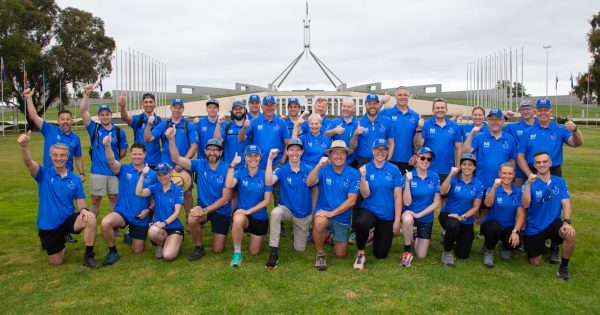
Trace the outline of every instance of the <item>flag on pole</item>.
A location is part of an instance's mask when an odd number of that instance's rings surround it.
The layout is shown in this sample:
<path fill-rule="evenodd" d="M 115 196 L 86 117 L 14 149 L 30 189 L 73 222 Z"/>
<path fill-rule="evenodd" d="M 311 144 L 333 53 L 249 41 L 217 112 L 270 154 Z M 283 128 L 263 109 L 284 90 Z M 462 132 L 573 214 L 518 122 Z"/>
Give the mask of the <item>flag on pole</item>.
<path fill-rule="evenodd" d="M 99 84 L 100 92 L 103 92 L 102 79 L 100 79 Z"/>
<path fill-rule="evenodd" d="M 3 57 L 0 57 L 1 69 L 1 77 L 2 83 L 5 79 L 5 68 L 3 60 Z"/>
<path fill-rule="evenodd" d="M 555 86 L 555 90 L 557 90 L 558 84 L 558 78 L 556 74 Z"/>
<path fill-rule="evenodd" d="M 571 72 L 570 81 L 571 85 L 571 89 L 572 91 L 574 87 L 573 76 Z"/>

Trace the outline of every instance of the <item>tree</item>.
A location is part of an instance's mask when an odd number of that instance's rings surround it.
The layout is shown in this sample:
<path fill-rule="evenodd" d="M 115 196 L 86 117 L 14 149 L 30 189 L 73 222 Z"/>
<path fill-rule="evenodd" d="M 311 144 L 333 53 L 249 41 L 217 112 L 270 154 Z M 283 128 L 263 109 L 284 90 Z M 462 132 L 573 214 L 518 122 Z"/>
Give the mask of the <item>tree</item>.
<path fill-rule="evenodd" d="M 110 99 L 112 98 L 112 94 L 108 91 L 104 92 L 104 93 L 102 98 L 105 99 Z"/>
<path fill-rule="evenodd" d="M 67 86 L 71 83 L 76 90 L 80 83 L 94 82 L 105 77 L 112 71 L 111 58 L 115 48 L 115 41 L 105 35 L 104 22 L 90 13 L 74 8 L 59 9 L 54 0 L 0 0 L 0 55 L 4 57 L 6 71 L 5 92 L 5 99 L 10 100 L 23 112 L 25 103 L 22 92 L 25 87 L 23 65 L 25 65 L 29 87 L 36 88 L 33 99 L 36 109 L 41 112 L 55 102 L 61 93 L 67 96 Z M 68 103 L 68 98 L 63 97 L 63 103 Z"/>
<path fill-rule="evenodd" d="M 587 102 L 588 94 L 588 85 L 589 83 L 590 103 L 594 102 L 598 105 L 598 97 L 600 94 L 600 11 L 598 14 L 594 15 L 590 21 L 591 29 L 587 35 L 588 43 L 588 49 L 592 56 L 592 60 L 589 65 L 588 72 L 584 73 L 579 73 L 576 80 L 576 84 L 573 88 L 573 92 L 584 102 Z"/>
<path fill-rule="evenodd" d="M 511 96 L 515 97 L 523 95 L 523 96 L 528 97 L 530 96 L 527 92 L 523 84 L 519 82 L 512 82 L 512 83 L 508 80 L 499 80 L 496 85 L 496 89 L 506 89 L 507 93 L 507 96 Z"/>

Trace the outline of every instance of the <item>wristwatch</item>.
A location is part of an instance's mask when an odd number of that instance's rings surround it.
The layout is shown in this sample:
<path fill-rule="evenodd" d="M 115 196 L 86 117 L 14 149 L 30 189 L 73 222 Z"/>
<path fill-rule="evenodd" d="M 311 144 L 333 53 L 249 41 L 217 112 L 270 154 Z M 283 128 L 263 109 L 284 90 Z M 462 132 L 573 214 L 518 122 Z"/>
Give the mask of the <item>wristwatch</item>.
<path fill-rule="evenodd" d="M 571 224 L 571 219 L 565 218 L 564 220 L 563 218 L 563 223 L 565 223 L 565 222 L 569 224 Z"/>
<path fill-rule="evenodd" d="M 464 214 L 460 216 L 462 217 L 461 218 L 463 221 L 467 219 L 467 218 Z"/>

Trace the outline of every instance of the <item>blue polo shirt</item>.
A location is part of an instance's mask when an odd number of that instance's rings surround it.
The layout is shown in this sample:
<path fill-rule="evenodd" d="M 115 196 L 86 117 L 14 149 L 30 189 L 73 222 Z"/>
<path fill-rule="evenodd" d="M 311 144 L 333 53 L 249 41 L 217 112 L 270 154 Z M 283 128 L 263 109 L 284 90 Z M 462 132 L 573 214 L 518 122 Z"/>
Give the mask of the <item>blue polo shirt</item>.
<path fill-rule="evenodd" d="M 447 195 L 448 196 L 445 207 L 440 211 L 443 212 L 460 215 L 465 214 L 469 209 L 473 207 L 473 203 L 476 199 L 483 200 L 483 185 L 480 180 L 474 177 L 472 179 L 469 183 L 464 182 L 461 175 L 458 181 L 455 176 L 451 176 L 450 189 Z M 461 222 L 462 224 L 472 224 L 474 220 L 474 215 Z"/>
<path fill-rule="evenodd" d="M 250 121 L 251 120 L 252 120 L 261 116 L 262 114 L 262 112 L 261 112 L 255 116 L 253 115 L 252 115 L 248 110 L 247 115 Z"/>
<path fill-rule="evenodd" d="M 373 142 L 377 139 L 389 139 L 394 137 L 394 130 L 390 119 L 379 114 L 373 122 L 365 115 L 359 119 L 360 125 L 364 128 L 364 132 L 357 136 L 358 145 L 355 150 L 357 152 L 357 156 L 361 158 L 373 158 L 372 149 Z"/>
<path fill-rule="evenodd" d="M 245 167 L 235 171 L 234 176 L 237 182 L 238 194 L 239 198 L 238 201 L 238 208 L 247 210 L 255 206 L 264 200 L 264 192 L 272 192 L 272 186 L 266 186 L 265 175 L 264 170 L 259 168 L 254 176 L 250 175 L 246 167 Z M 251 214 L 250 217 L 262 221 L 268 220 L 267 208 L 265 207 Z"/>
<path fill-rule="evenodd" d="M 415 213 L 419 213 L 432 204 L 436 193 L 440 193 L 440 182 L 438 174 L 429 170 L 426 178 L 422 179 L 417 174 L 417 169 L 412 170 L 413 177 L 410 183 L 410 187 L 409 187 L 412 199 L 412 203 L 408 206 L 404 206 L 402 210 L 409 210 Z M 422 217 L 415 220 L 424 223 L 433 223 L 434 219 L 434 212 Z"/>
<path fill-rule="evenodd" d="M 526 212 L 526 218 L 525 235 L 535 235 L 540 233 L 553 223 L 556 219 L 561 219 L 562 199 L 570 199 L 570 195 L 565 181 L 563 178 L 551 175 L 551 179 L 549 184 L 545 183 L 540 177 L 530 187 L 531 202 Z M 525 183 L 522 188 L 524 191 Z"/>
<path fill-rule="evenodd" d="M 135 193 L 137 184 L 141 175 L 141 171 L 137 171 L 132 164 L 121 164 L 121 167 L 119 171 L 116 175 L 119 180 L 119 191 L 115 207 L 115 211 L 125 218 L 129 222 L 135 225 L 140 226 L 147 227 L 149 222 L 150 214 L 149 214 L 143 219 L 138 219 L 137 217 L 140 213 L 142 211 L 148 208 L 150 204 L 150 197 L 138 197 Z M 144 188 L 147 188 L 151 184 L 156 182 L 156 174 L 151 169 L 144 179 Z"/>
<path fill-rule="evenodd" d="M 120 147 L 117 147 L 117 142 L 116 129 L 113 123 L 111 124 L 112 128 L 108 130 L 102 125 L 100 124 L 95 137 L 94 142 L 90 144 L 92 151 L 91 174 L 114 176 L 106 159 L 105 148 L 102 142 L 104 137 L 110 134 L 112 138 L 111 148 L 117 161 L 120 160 L 119 150 L 128 148 L 127 138 L 123 129 L 120 130 L 121 138 L 121 142 Z M 93 120 L 86 128 L 91 140 L 93 134 L 97 123 Z"/>
<path fill-rule="evenodd" d="M 169 145 L 169 140 L 164 134 L 166 129 L 175 126 L 176 130 L 175 139 L 175 143 L 180 156 L 185 156 L 190 148 L 191 144 L 198 143 L 198 137 L 196 129 L 193 124 L 182 117 L 178 123 L 170 122 L 166 120 L 162 120 L 158 126 L 152 129 L 152 135 L 156 138 L 160 138 L 162 143 L 162 162 L 168 163 L 172 166 L 175 166 L 171 159 Z M 171 124 L 168 127 L 167 124 Z M 202 150 L 199 147 L 198 150 Z M 187 131 L 187 137 L 186 134 L 186 129 Z"/>
<path fill-rule="evenodd" d="M 275 148 L 280 150 L 277 156 L 273 161 L 273 165 L 276 165 L 280 163 L 285 147 L 285 140 L 289 139 L 290 137 L 285 121 L 275 115 L 269 122 L 262 114 L 260 116 L 252 120 L 249 127 L 246 130 L 246 134 L 252 137 L 252 144 L 259 146 L 263 156 L 261 159 L 259 168 L 264 169 L 266 168 L 267 157 L 271 149 Z"/>
<path fill-rule="evenodd" d="M 344 129 L 344 133 L 338 135 L 338 134 L 333 135 L 332 141 L 338 140 L 342 140 L 346 143 L 347 147 L 350 147 L 350 142 L 358 124 L 358 119 L 353 116 L 350 122 L 347 123 L 343 117 L 336 118 L 331 121 L 327 129 L 330 130 L 334 129 L 341 124 Z M 357 159 L 357 155 L 355 150 L 347 156 L 346 164 L 348 165 Z"/>
<path fill-rule="evenodd" d="M 466 140 L 466 139 L 468 135 L 472 130 L 475 126 L 474 123 L 470 123 L 472 124 L 460 125 L 459 125 L 461 132 L 461 136 L 463 141 Z M 486 122 L 483 122 L 483 126 L 481 128 L 479 133 L 489 131 L 489 128 Z"/>
<path fill-rule="evenodd" d="M 398 162 L 407 163 L 415 152 L 414 151 L 414 138 L 420 117 L 418 113 L 408 107 L 406 114 L 399 110 L 397 106 L 393 106 L 395 107 L 387 108 L 381 111 L 381 115 L 390 118 L 394 129 L 394 150 L 391 161 Z"/>
<path fill-rule="evenodd" d="M 223 190 L 225 187 L 225 181 L 228 170 L 228 164 L 220 161 L 216 169 L 212 170 L 207 160 L 203 159 L 195 159 L 191 161 L 191 167 L 190 171 L 197 173 L 196 182 L 199 192 L 197 200 L 198 204 L 203 207 L 209 206 L 222 197 Z M 216 212 L 227 217 L 231 216 L 232 209 L 230 200 L 220 208 L 216 210 Z"/>
<path fill-rule="evenodd" d="M 301 162 L 298 172 L 294 172 L 288 163 L 278 168 L 273 172 L 280 184 L 280 191 L 281 203 L 289 209 L 295 218 L 302 218 L 306 217 L 312 213 L 312 200 L 311 189 L 306 184 L 307 177 L 312 169 L 305 164 Z"/>
<path fill-rule="evenodd" d="M 146 152 L 146 156 L 145 161 L 149 166 L 155 166 L 161 162 L 161 156 L 160 135 L 155 137 L 154 141 L 148 142 L 144 141 L 144 133 L 148 119 L 145 113 L 140 114 L 132 116 L 132 122 L 131 126 L 134 132 L 134 142 L 141 143 L 145 145 Z M 155 119 L 151 127 L 152 131 L 164 120 L 154 113 Z M 139 119 L 143 119 L 143 123 L 139 129 L 136 129 L 139 123 Z M 163 131 L 164 134 L 164 128 Z"/>
<path fill-rule="evenodd" d="M 484 187 L 491 187 L 498 176 L 499 167 L 502 163 L 507 162 L 512 159 L 516 159 L 517 143 L 513 137 L 506 133 L 502 132 L 501 136 L 497 140 L 488 130 L 474 136 L 471 145 L 474 150 L 473 153 L 477 158 L 476 168 L 477 176 L 483 183 Z"/>
<path fill-rule="evenodd" d="M 68 146 L 69 150 L 69 156 L 65 167 L 71 172 L 73 169 L 73 158 L 82 156 L 80 139 L 78 135 L 71 131 L 68 134 L 64 132 L 58 127 L 50 123 L 43 121 L 41 132 L 44 138 L 43 165 L 47 167 L 53 167 L 51 156 L 49 151 L 51 146 L 57 143 L 62 143 Z"/>
<path fill-rule="evenodd" d="M 517 149 L 521 144 L 523 135 L 526 130 L 532 126 L 528 124 L 523 121 L 523 120 L 517 123 L 508 124 L 503 127 L 503 131 L 513 136 L 513 137 L 517 143 Z M 516 178 L 523 178 L 524 174 L 520 167 L 516 167 Z M 534 119 L 534 123 L 538 120 Z"/>
<path fill-rule="evenodd" d="M 551 158 L 553 167 L 561 166 L 563 161 L 563 143 L 567 144 L 569 139 L 572 135 L 571 131 L 553 121 L 552 120 L 547 128 L 542 127 L 537 120 L 531 127 L 524 132 L 520 145 L 518 149 L 518 153 L 524 153 L 526 158 L 527 163 L 531 166 L 534 165 L 534 154 L 540 151 L 545 151 L 549 153 Z"/>
<path fill-rule="evenodd" d="M 241 157 L 245 156 L 243 152 L 247 145 L 251 143 L 252 136 L 248 136 L 247 139 L 242 142 L 238 142 L 238 135 L 243 125 L 245 118 L 240 127 L 236 125 L 235 121 L 228 122 L 221 126 L 221 137 L 223 140 L 223 145 L 224 149 L 223 156 L 224 161 L 230 164 L 234 157 L 236 152 Z M 235 168 L 238 169 L 245 166 L 245 161 L 243 157 L 240 162 Z M 230 125 L 229 129 L 227 129 L 227 125 Z"/>
<path fill-rule="evenodd" d="M 322 117 L 322 125 L 320 129 L 321 133 L 323 133 L 324 134 L 330 124 L 331 120 L 330 119 L 326 117 Z M 300 127 L 302 134 L 305 134 L 310 133 L 310 129 L 309 122 L 308 120 L 305 120 Z M 291 130 L 290 133 L 291 135 Z"/>
<path fill-rule="evenodd" d="M 206 144 L 210 139 L 214 138 L 214 131 L 218 122 L 218 118 L 213 121 L 215 122 L 211 122 L 208 117 L 204 117 L 196 124 L 198 140 L 198 153 L 197 158 L 206 158 L 204 150 Z M 223 129 L 224 125 L 221 126 Z"/>
<path fill-rule="evenodd" d="M 37 174 L 33 177 L 38 184 L 38 195 L 39 201 L 38 208 L 37 227 L 42 230 L 51 230 L 57 228 L 64 223 L 67 218 L 75 212 L 74 200 L 85 198 L 82 181 L 79 176 L 71 172 L 67 172 L 66 176 L 62 177 L 52 168 L 45 167 L 40 165 Z"/>
<path fill-rule="evenodd" d="M 522 195 L 522 191 L 513 185 L 511 185 L 512 193 L 508 194 L 504 189 L 503 186 L 499 186 L 496 190 L 493 206 L 489 210 L 482 223 L 485 223 L 489 221 L 495 221 L 499 223 L 503 229 L 514 227 L 516 223 L 516 216 L 518 208 L 522 207 L 521 199 Z M 487 194 L 489 194 L 491 189 L 488 189 Z"/>
<path fill-rule="evenodd" d="M 461 138 L 460 127 L 454 122 L 447 118 L 444 119 L 446 123 L 443 128 L 437 124 L 435 118 L 431 118 L 425 121 L 422 131 L 422 137 L 424 140 L 424 146 L 428 147 L 436 154 L 431 164 L 429 169 L 434 172 L 440 174 L 448 174 L 455 161 L 455 142 L 462 142 Z"/>
<path fill-rule="evenodd" d="M 404 187 L 404 179 L 398 167 L 386 161 L 381 168 L 377 168 L 373 161 L 371 161 L 365 165 L 366 169 L 366 180 L 368 184 L 370 193 L 369 197 L 363 200 L 361 207 L 368 210 L 382 220 L 395 220 L 395 209 L 394 192 L 395 188 Z"/>
<path fill-rule="evenodd" d="M 331 163 L 319 170 L 318 179 L 318 185 L 319 193 L 316 207 L 316 211 L 320 210 L 331 211 L 335 210 L 338 207 L 348 198 L 348 194 L 358 194 L 360 182 L 360 175 L 359 171 L 348 166 L 345 166 L 341 174 L 336 173 Z M 333 217 L 333 219 L 340 223 L 348 225 L 350 224 L 352 210 L 348 208 L 348 210 Z"/>
<path fill-rule="evenodd" d="M 161 222 L 167 220 L 175 211 L 175 205 L 177 204 L 181 205 L 183 210 L 184 198 L 182 188 L 171 182 L 170 188 L 164 193 L 163 188 L 160 183 L 150 185 L 148 188 L 155 200 L 154 222 Z M 177 219 L 166 226 L 165 229 L 180 229 L 184 227 L 178 217 Z"/>
<path fill-rule="evenodd" d="M 320 161 L 321 157 L 325 156 L 325 151 L 331 147 L 332 140 L 328 137 L 322 132 L 318 136 L 314 136 L 311 132 L 303 134 L 298 138 L 302 141 L 304 149 L 301 159 L 303 163 L 307 164 L 311 169 L 315 167 L 318 162 Z"/>

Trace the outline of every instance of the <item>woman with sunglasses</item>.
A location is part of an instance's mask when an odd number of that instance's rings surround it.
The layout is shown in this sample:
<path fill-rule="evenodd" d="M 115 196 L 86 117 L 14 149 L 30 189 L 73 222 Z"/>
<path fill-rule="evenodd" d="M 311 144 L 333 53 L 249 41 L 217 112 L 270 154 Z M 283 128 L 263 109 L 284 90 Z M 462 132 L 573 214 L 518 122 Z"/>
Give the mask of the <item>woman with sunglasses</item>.
<path fill-rule="evenodd" d="M 421 147 L 417 153 L 417 167 L 410 172 L 406 173 L 403 200 L 404 207 L 402 216 L 404 240 L 404 250 L 400 262 L 402 266 L 409 267 L 413 258 L 411 251 L 411 246 L 414 239 L 415 252 L 418 258 L 426 258 L 430 242 L 434 217 L 434 211 L 441 203 L 439 174 L 429 170 L 431 163 L 435 155 L 429 147 Z M 413 233 L 413 228 L 416 228 L 416 233 Z"/>
<path fill-rule="evenodd" d="M 239 199 L 237 205 L 238 209 L 234 210 L 232 228 L 231 228 L 234 251 L 230 265 L 233 267 L 240 267 L 242 262 L 241 246 L 245 231 L 250 234 L 249 251 L 251 255 L 256 256 L 261 252 L 263 245 L 264 237 L 267 232 L 269 223 L 268 219 L 267 208 L 272 196 L 272 186 L 266 186 L 265 171 L 259 168 L 261 157 L 261 151 L 259 146 L 255 145 L 248 145 L 244 151 L 245 167 L 235 170 L 236 166 L 241 162 L 241 157 L 236 154 L 230 164 L 226 179 L 226 187 L 232 189 L 237 185 Z"/>
<path fill-rule="evenodd" d="M 183 226 L 179 218 L 180 212 L 184 202 L 184 198 L 182 189 L 171 181 L 171 167 L 165 163 L 159 163 L 156 168 L 158 183 L 152 184 L 147 188 L 143 188 L 144 180 L 150 169 L 146 164 L 136 186 L 136 195 L 140 197 L 146 197 L 153 196 L 155 201 L 154 222 L 148 231 L 148 237 L 156 246 L 155 258 L 159 259 L 172 260 L 176 258 L 179 252 L 184 236 Z"/>
<path fill-rule="evenodd" d="M 513 184 L 515 173 L 515 167 L 511 164 L 507 162 L 501 165 L 499 171 L 499 178 L 495 179 L 493 186 L 487 192 L 484 203 L 489 210 L 481 226 L 481 231 L 485 238 L 484 247 L 484 265 L 489 268 L 494 267 L 493 256 L 493 251 L 498 241 L 502 242 L 500 250 L 500 255 L 501 259 L 506 260 L 510 259 L 510 251 L 519 248 L 521 241 L 521 229 L 523 228 L 525 219 L 524 215 L 524 210 L 521 203 L 522 191 Z"/>
<path fill-rule="evenodd" d="M 449 195 L 446 204 L 439 214 L 438 219 L 442 227 L 446 232 L 443 242 L 443 252 L 441 258 L 442 263 L 448 267 L 455 267 L 455 259 L 452 253 L 453 248 L 457 258 L 465 259 L 469 257 L 471 250 L 474 237 L 473 221 L 481 205 L 483 197 L 483 184 L 474 175 L 476 164 L 476 158 L 473 154 L 467 153 L 462 156 L 460 160 L 460 170 L 453 166 L 449 175 L 441 185 L 440 193 Z"/>

